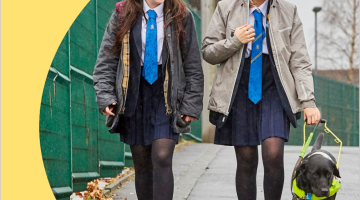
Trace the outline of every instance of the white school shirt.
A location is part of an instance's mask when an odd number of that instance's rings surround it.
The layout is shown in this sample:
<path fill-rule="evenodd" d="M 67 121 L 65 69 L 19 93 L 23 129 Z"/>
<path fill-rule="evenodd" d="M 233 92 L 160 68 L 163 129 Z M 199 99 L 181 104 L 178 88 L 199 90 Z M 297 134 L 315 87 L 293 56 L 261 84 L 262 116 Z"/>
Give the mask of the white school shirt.
<path fill-rule="evenodd" d="M 266 23 L 267 9 L 269 0 L 266 0 L 261 6 L 257 7 L 253 7 L 249 9 L 249 16 L 248 25 L 254 25 L 255 22 L 255 18 L 253 12 L 256 10 L 260 11 L 262 13 L 263 17 L 263 26 L 265 31 L 266 29 Z M 250 57 L 252 48 L 252 41 L 247 44 L 247 48 L 245 53 L 245 57 L 247 58 Z M 264 36 L 263 43 L 262 51 L 264 54 L 268 54 L 268 48 L 266 43 L 266 39 Z"/>
<path fill-rule="evenodd" d="M 148 5 L 145 0 L 143 0 L 143 10 L 147 19 L 148 19 L 148 13 L 146 13 L 150 10 L 154 10 L 155 11 L 157 15 L 156 19 L 157 25 L 157 47 L 158 61 L 158 65 L 162 65 L 162 56 L 161 58 L 162 53 L 164 36 L 164 21 L 163 17 L 164 3 L 160 4 L 160 5 L 153 9 L 151 9 Z M 145 49 L 146 42 L 147 22 L 145 18 L 146 17 L 142 17 L 142 26 L 141 30 L 142 46 L 141 64 L 143 67 L 144 63 Z"/>

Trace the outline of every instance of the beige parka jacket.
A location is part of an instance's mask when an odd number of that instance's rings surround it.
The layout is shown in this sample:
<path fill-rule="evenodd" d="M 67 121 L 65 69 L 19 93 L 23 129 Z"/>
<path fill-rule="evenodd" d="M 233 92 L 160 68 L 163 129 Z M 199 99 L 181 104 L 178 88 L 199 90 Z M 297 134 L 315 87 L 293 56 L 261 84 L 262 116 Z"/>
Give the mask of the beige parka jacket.
<path fill-rule="evenodd" d="M 272 52 L 277 71 L 293 113 L 297 113 L 308 107 L 316 107 L 315 102 L 313 80 L 311 66 L 312 66 L 307 49 L 304 36 L 302 23 L 298 15 L 296 6 L 283 0 L 270 0 L 270 9 L 268 14 L 269 20 L 269 35 Z M 245 45 L 241 43 L 235 35 L 231 36 L 232 31 L 237 28 L 248 23 L 249 11 L 249 0 L 222 0 L 218 4 L 212 18 L 202 44 L 202 52 L 204 60 L 211 64 L 221 64 L 217 70 L 211 92 L 208 109 L 228 116 L 234 88 L 240 65 Z"/>

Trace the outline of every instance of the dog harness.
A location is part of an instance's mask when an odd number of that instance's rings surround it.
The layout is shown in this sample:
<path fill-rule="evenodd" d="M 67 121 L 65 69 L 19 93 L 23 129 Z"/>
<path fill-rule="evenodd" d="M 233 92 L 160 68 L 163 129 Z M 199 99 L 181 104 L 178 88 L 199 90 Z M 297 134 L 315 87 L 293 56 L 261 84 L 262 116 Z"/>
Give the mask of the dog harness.
<path fill-rule="evenodd" d="M 306 195 L 305 191 L 297 187 L 296 178 L 293 180 L 293 184 L 294 192 L 299 198 L 295 199 L 298 200 L 320 200 L 328 198 L 326 197 L 318 197 L 311 193 L 307 193 Z M 339 178 L 334 175 L 334 177 L 332 181 L 332 185 L 330 186 L 329 191 L 330 192 L 329 197 L 330 197 L 336 194 L 337 192 L 341 187 L 341 178 Z M 332 160 L 330 156 L 324 152 L 315 152 L 313 153 L 308 155 L 307 158 L 309 158 L 314 155 L 320 155 L 324 157 L 329 160 L 335 164 L 337 163 L 333 160 Z"/>
<path fill-rule="evenodd" d="M 294 179 L 293 182 L 294 193 L 299 197 L 298 200 L 320 200 L 328 198 L 326 197 L 318 197 L 311 193 L 305 194 L 305 191 L 297 187 L 296 179 Z M 330 195 L 329 193 L 329 197 L 330 197 L 336 194 L 336 193 L 341 187 L 341 179 L 335 176 L 334 177 L 332 181 L 332 184 L 329 189 Z"/>
<path fill-rule="evenodd" d="M 328 198 L 326 197 L 318 197 L 313 194 L 309 193 L 305 194 L 305 191 L 304 191 L 297 187 L 296 178 L 296 174 L 295 169 L 300 165 L 304 158 L 305 153 L 312 139 L 314 133 L 317 127 L 320 123 L 324 123 L 324 128 L 325 126 L 324 132 L 332 134 L 335 139 L 335 142 L 340 144 L 339 152 L 337 161 L 332 159 L 329 155 L 323 152 L 315 152 L 307 156 L 307 158 L 308 158 L 314 155 L 321 155 L 326 158 L 333 162 L 336 166 L 337 170 L 339 167 L 339 163 L 342 145 L 342 141 L 327 127 L 327 120 L 325 119 L 321 119 L 315 126 L 313 132 L 310 133 L 308 140 L 306 140 L 306 132 L 305 134 L 306 121 L 304 122 L 303 131 L 303 147 L 297 162 L 296 163 L 293 172 L 293 176 L 291 179 L 291 191 L 293 198 L 293 200 L 319 200 Z M 329 196 L 331 196 L 335 195 L 337 191 L 341 188 L 341 180 L 340 178 L 333 175 L 334 177 L 332 181 L 332 184 L 329 189 Z M 294 191 L 293 193 L 293 189 L 294 187 Z"/>
<path fill-rule="evenodd" d="M 329 160 L 335 164 L 337 163 L 333 160 L 331 158 L 329 155 L 323 152 L 315 152 L 313 153 L 308 155 L 307 157 L 309 158 L 314 155 L 320 155 L 324 157 Z"/>

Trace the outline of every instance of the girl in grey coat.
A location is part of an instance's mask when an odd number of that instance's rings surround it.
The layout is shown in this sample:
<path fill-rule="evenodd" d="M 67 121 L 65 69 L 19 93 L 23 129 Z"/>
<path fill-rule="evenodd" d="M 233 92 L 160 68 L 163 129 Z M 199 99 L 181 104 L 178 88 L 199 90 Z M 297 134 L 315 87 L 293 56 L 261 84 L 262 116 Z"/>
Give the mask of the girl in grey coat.
<path fill-rule="evenodd" d="M 302 110 L 308 124 L 316 124 L 320 118 L 320 113 L 315 104 L 311 65 L 305 42 L 302 25 L 295 6 L 283 0 L 229 0 L 222 0 L 218 4 L 202 44 L 203 59 L 212 64 L 220 64 L 216 74 L 209 101 L 210 120 L 216 127 L 215 144 L 234 146 L 237 159 L 236 188 L 239 200 L 256 200 L 256 175 L 258 163 L 258 145 L 262 145 L 262 155 L 265 172 L 264 179 L 264 194 L 266 200 L 277 200 L 281 199 L 284 177 L 284 169 L 283 160 L 284 144 L 289 138 L 290 123 L 296 128 Z"/>
<path fill-rule="evenodd" d="M 190 132 L 190 122 L 199 118 L 202 108 L 203 84 L 203 75 L 193 16 L 182 0 L 127 0 L 126 3 L 122 2 L 118 3 L 105 32 L 94 71 L 94 83 L 99 111 L 107 116 L 107 124 L 110 128 L 110 133 L 120 133 L 120 140 L 130 146 L 135 169 L 135 183 L 138 200 L 169 200 L 173 197 L 174 183 L 172 171 L 172 158 L 175 145 L 178 141 L 179 133 Z"/>

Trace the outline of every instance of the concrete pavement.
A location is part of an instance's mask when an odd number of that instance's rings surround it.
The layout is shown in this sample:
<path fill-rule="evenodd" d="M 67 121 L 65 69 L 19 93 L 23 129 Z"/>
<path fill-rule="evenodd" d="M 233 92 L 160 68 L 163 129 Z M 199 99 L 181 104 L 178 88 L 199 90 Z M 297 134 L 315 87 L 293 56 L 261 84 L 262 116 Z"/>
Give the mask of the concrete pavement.
<path fill-rule="evenodd" d="M 233 147 L 228 147 L 210 144 L 192 144 L 181 149 L 174 154 L 173 166 L 175 185 L 174 200 L 186 199 L 193 200 L 231 199 L 236 200 L 235 179 L 236 164 L 235 155 Z M 360 199 L 359 188 L 360 188 L 359 177 L 359 147 L 343 147 L 339 166 L 342 179 L 342 187 L 338 193 L 337 199 L 344 200 L 349 200 Z M 285 146 L 285 180 L 282 200 L 291 200 L 290 185 L 290 176 L 301 149 L 301 146 Z M 131 180 L 128 184 L 116 192 L 119 196 L 114 199 L 122 199 L 133 200 L 137 199 L 135 191 L 134 180 Z M 262 162 L 261 155 L 259 155 L 259 161 L 257 177 L 257 200 L 264 200 L 263 186 L 262 185 L 264 172 Z M 337 158 L 338 147 L 325 146 L 322 148 L 329 151 Z M 259 145 L 259 153 L 261 152 Z"/>

